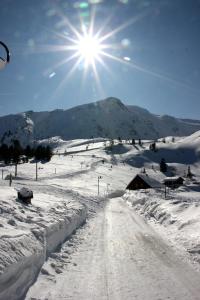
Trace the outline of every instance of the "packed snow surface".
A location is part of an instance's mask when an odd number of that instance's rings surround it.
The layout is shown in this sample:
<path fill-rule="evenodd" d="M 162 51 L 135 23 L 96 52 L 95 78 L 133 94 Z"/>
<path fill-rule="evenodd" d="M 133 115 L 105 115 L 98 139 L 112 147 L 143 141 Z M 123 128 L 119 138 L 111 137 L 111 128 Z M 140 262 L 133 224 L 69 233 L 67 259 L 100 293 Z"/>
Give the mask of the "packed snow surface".
<path fill-rule="evenodd" d="M 140 299 L 147 300 L 152 299 L 195 300 L 199 300 L 200 289 L 199 284 L 200 276 L 186 262 L 181 260 L 177 255 L 154 230 L 147 225 L 142 218 L 137 215 L 133 210 L 129 208 L 121 198 L 113 198 L 107 204 L 104 210 L 100 212 L 86 227 L 79 231 L 78 238 L 64 244 L 61 252 L 44 264 L 44 268 L 35 285 L 31 288 L 26 297 L 27 300 L 36 299 L 47 300 L 62 299 L 72 299 L 76 300 L 83 299 L 91 300 L 96 299 L 102 300 L 112 299 Z M 60 268 L 60 272 L 56 272 L 56 268 Z"/>

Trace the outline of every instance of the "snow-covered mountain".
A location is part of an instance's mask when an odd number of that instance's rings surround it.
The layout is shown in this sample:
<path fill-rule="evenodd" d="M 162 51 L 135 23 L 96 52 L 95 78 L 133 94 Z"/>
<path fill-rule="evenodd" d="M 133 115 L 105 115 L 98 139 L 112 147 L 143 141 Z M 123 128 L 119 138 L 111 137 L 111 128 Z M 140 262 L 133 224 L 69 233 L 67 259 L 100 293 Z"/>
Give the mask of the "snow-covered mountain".
<path fill-rule="evenodd" d="M 29 143 L 34 140 L 43 139 L 55 136 L 59 136 L 65 140 L 72 139 L 96 137 L 108 137 L 115 138 L 119 137 L 126 138 L 132 138 L 153 139 L 165 136 L 184 136 L 189 135 L 200 129 L 200 121 L 184 120 L 165 115 L 159 116 L 152 114 L 145 109 L 135 106 L 126 106 L 118 98 L 107 98 L 107 99 L 75 107 L 71 109 L 65 110 L 60 109 L 48 112 L 37 112 L 29 111 L 19 114 L 0 117 L 0 136 L 1 142 L 8 142 L 12 139 L 20 139 L 22 143 Z"/>

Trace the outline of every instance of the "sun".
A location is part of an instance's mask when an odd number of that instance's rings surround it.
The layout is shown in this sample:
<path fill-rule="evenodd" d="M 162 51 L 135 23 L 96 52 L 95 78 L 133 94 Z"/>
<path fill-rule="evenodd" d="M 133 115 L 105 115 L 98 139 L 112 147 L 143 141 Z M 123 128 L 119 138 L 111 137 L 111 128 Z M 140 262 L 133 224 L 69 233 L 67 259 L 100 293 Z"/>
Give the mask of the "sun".
<path fill-rule="evenodd" d="M 66 67 L 66 74 L 61 81 L 54 94 L 54 98 L 58 97 L 58 92 L 65 86 L 68 79 L 72 77 L 75 72 L 82 72 L 82 78 L 79 84 L 82 90 L 89 75 L 92 80 L 94 88 L 99 91 L 101 95 L 104 95 L 104 89 L 101 80 L 102 69 L 104 70 L 112 76 L 114 76 L 111 67 L 106 63 L 110 60 L 126 65 L 131 65 L 131 59 L 126 55 L 121 56 L 120 52 L 124 49 L 122 42 L 116 42 L 116 34 L 137 21 L 140 17 L 134 17 L 122 24 L 112 30 L 107 30 L 107 26 L 110 21 L 110 17 L 109 16 L 101 26 L 95 26 L 95 9 L 91 14 L 89 23 L 80 16 L 80 24 L 75 27 L 64 14 L 59 13 L 62 19 L 62 26 L 64 26 L 64 31 L 61 33 L 56 31 L 55 34 L 64 40 L 64 44 L 41 47 L 41 51 L 54 52 L 63 51 L 66 53 L 66 57 L 49 68 L 45 71 L 46 75 L 50 73 L 49 78 L 54 77 L 56 73 L 55 70 L 60 67 L 69 63 L 70 67 Z"/>
<path fill-rule="evenodd" d="M 91 35 L 87 34 L 88 35 L 81 36 L 78 41 L 77 45 L 77 49 L 78 53 L 84 61 L 86 65 L 90 65 L 90 64 L 94 63 L 95 60 L 98 59 L 101 54 L 101 53 L 103 46 L 97 38 Z"/>
<path fill-rule="evenodd" d="M 53 31 L 56 37 L 62 38 L 64 42 L 62 45 L 59 41 L 59 45 L 42 45 L 37 49 L 33 50 L 36 52 L 63 52 L 67 55 L 60 61 L 59 61 L 44 71 L 51 79 L 56 75 L 56 69 L 68 64 L 71 67 L 66 67 L 66 73 L 56 89 L 53 96 L 55 99 L 59 96 L 58 92 L 65 87 L 68 80 L 76 72 L 82 72 L 82 77 L 80 83 L 81 91 L 85 86 L 86 78 L 92 78 L 92 85 L 96 87 L 101 94 L 104 95 L 104 86 L 101 84 L 102 72 L 106 71 L 113 79 L 115 75 L 112 71 L 112 64 L 108 65 L 109 60 L 110 61 L 116 62 L 132 68 L 137 71 L 142 72 L 155 77 L 166 80 L 170 82 L 185 86 L 185 85 L 165 75 L 153 71 L 133 61 L 131 57 L 129 57 L 128 52 L 131 48 L 131 41 L 125 37 L 121 40 L 117 42 L 117 34 L 126 28 L 133 25 L 149 14 L 146 12 L 136 15 L 121 24 L 117 27 L 107 30 L 111 27 L 110 20 L 112 19 L 110 15 L 100 27 L 95 25 L 95 21 L 96 11 L 92 9 L 91 14 L 89 12 L 90 19 L 86 19 L 83 15 L 79 14 L 80 24 L 74 26 L 66 16 L 60 10 L 58 14 L 61 18 L 59 25 L 63 29 L 62 32 L 58 31 Z M 81 3 L 79 8 L 83 9 L 83 3 Z M 85 8 L 87 3 L 84 3 L 84 10 Z"/>

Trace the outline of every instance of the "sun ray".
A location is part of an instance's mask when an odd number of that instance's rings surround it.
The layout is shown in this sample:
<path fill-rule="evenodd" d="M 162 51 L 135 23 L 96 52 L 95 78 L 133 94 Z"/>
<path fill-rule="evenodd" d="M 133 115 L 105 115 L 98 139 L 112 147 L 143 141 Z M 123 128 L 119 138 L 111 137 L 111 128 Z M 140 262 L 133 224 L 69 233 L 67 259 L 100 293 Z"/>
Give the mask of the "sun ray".
<path fill-rule="evenodd" d="M 47 74 L 53 70 L 55 71 L 55 70 L 69 62 L 75 58 L 79 56 L 79 55 L 77 52 L 71 55 L 71 56 L 60 61 L 53 65 L 49 68 L 44 71 L 44 74 Z"/>
<path fill-rule="evenodd" d="M 102 36 L 103 36 L 102 33 L 107 26 L 108 26 L 115 14 L 115 11 L 111 10 L 113 11 L 108 15 L 103 24 L 98 30 L 95 35 L 96 38 L 98 38 Z"/>
<path fill-rule="evenodd" d="M 70 41 L 71 42 L 76 45 L 77 43 L 78 45 L 78 40 L 75 39 L 69 36 L 66 36 L 66 40 Z"/>
<path fill-rule="evenodd" d="M 101 53 L 101 55 L 105 56 L 111 59 L 119 62 L 125 64 L 129 64 L 123 60 L 123 59 L 116 56 L 110 54 L 104 51 L 99 52 Z"/>
<path fill-rule="evenodd" d="M 71 69 L 67 75 L 66 79 L 68 80 L 71 75 L 72 77 L 72 75 L 77 68 L 78 66 L 81 62 L 82 60 L 83 62 L 83 58 L 81 57 L 78 58 L 78 59 Z"/>
<path fill-rule="evenodd" d="M 125 61 L 121 58 L 114 56 L 106 52 L 102 51 L 101 50 L 101 54 L 109 58 L 118 62 L 126 65 L 139 71 L 152 76 L 172 83 L 175 85 L 181 86 L 197 92 L 200 92 L 199 90 L 192 88 L 194 87 L 189 86 L 185 83 L 170 77 L 161 73 L 152 71 L 144 67 L 130 61 Z"/>
<path fill-rule="evenodd" d="M 68 26 L 72 32 L 73 32 L 78 39 L 81 37 L 81 33 L 74 27 L 66 16 L 61 12 L 59 13 L 61 17 L 61 20 L 62 18 L 64 24 Z"/>
<path fill-rule="evenodd" d="M 27 48 L 26 51 L 29 52 L 36 54 L 45 53 L 51 53 L 63 52 L 76 50 L 76 46 L 74 45 L 47 45 L 47 44 L 45 45 L 35 46 L 32 48 L 31 49 Z"/>
<path fill-rule="evenodd" d="M 104 96 L 104 91 L 101 83 L 100 78 L 97 71 L 95 63 L 93 61 L 92 66 L 92 67 L 95 78 L 98 89 L 101 95 Z"/>
<path fill-rule="evenodd" d="M 96 9 L 94 6 L 91 14 L 90 24 L 88 32 L 90 36 L 93 36 L 94 34 L 94 25 L 96 13 Z"/>
<path fill-rule="evenodd" d="M 122 24 L 116 28 L 109 32 L 105 35 L 99 38 L 100 43 L 101 43 L 117 33 L 123 30 L 127 27 L 131 25 L 132 25 L 140 20 L 148 14 L 146 13 L 142 13 L 144 14 L 137 15 L 137 16 L 130 19 L 126 22 Z"/>
<path fill-rule="evenodd" d="M 88 67 L 84 67 L 83 72 L 83 74 L 81 84 L 81 89 L 82 91 L 85 85 L 86 78 L 88 69 Z"/>
<path fill-rule="evenodd" d="M 128 63 L 129 66 L 138 70 L 139 71 L 155 77 L 160 79 L 163 80 L 167 81 L 175 85 L 183 87 L 193 91 L 193 92 L 195 91 L 199 93 L 200 93 L 200 90 L 194 88 L 190 86 L 184 82 L 181 81 L 168 76 L 164 74 L 158 72 L 152 71 L 146 68 L 135 63 Z"/>
<path fill-rule="evenodd" d="M 102 56 L 98 56 L 97 59 L 98 61 L 109 74 L 113 76 L 113 72 L 112 74 L 111 69 L 109 69 L 109 68 L 101 57 Z"/>
<path fill-rule="evenodd" d="M 53 99 L 57 98 L 59 94 L 62 90 L 64 87 L 66 83 L 73 74 L 80 62 L 81 62 L 82 58 L 80 56 L 79 58 L 68 73 L 66 75 L 60 83 L 56 89 L 54 93 L 51 98 Z"/>
<path fill-rule="evenodd" d="M 146 74 L 164 80 L 166 80 L 174 84 L 176 84 L 195 90 L 184 83 L 158 72 L 155 72 L 145 67 L 138 64 L 134 61 L 130 60 L 125 60 L 126 54 L 123 58 L 115 55 L 116 50 L 123 49 L 121 43 L 114 43 L 106 42 L 115 35 L 130 26 L 138 22 L 149 14 L 149 10 L 128 20 L 124 23 L 103 35 L 102 34 L 112 18 L 112 14 L 108 16 L 101 28 L 97 29 L 95 27 L 96 10 L 93 8 L 90 18 L 89 26 L 85 24 L 84 17 L 80 16 L 80 27 L 79 31 L 60 11 L 59 15 L 61 16 L 63 24 L 72 32 L 72 37 L 69 33 L 65 34 L 54 32 L 58 37 L 63 38 L 66 43 L 62 45 L 43 45 L 39 47 L 34 47 L 33 51 L 37 53 L 42 52 L 67 52 L 65 53 L 73 52 L 72 55 L 53 66 L 53 69 L 57 68 L 70 61 L 77 58 L 77 60 L 71 69 L 67 74 L 59 86 L 58 91 L 62 88 L 64 84 L 73 74 L 77 70 L 79 65 L 82 64 L 78 71 L 83 70 L 83 74 L 82 78 L 81 87 L 83 87 L 89 70 L 92 71 L 98 88 L 102 94 L 103 90 L 97 68 L 99 63 L 110 75 L 114 76 L 104 59 L 107 58 Z M 110 52 L 112 49 L 112 55 Z"/>

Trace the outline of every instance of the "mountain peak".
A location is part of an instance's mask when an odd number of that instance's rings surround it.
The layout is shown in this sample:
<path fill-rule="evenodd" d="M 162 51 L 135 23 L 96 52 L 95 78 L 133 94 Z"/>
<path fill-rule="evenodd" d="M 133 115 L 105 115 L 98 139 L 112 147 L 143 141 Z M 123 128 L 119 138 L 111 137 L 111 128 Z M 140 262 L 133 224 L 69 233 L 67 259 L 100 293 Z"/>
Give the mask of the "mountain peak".
<path fill-rule="evenodd" d="M 101 102 L 108 103 L 124 105 L 120 99 L 113 97 L 109 97 L 103 100 L 98 101 L 96 102 Z"/>
<path fill-rule="evenodd" d="M 108 97 L 108 98 L 95 102 L 96 105 L 103 106 L 104 108 L 108 107 L 113 108 L 119 108 L 125 110 L 123 109 L 127 110 L 127 108 L 120 99 L 113 97 Z"/>

